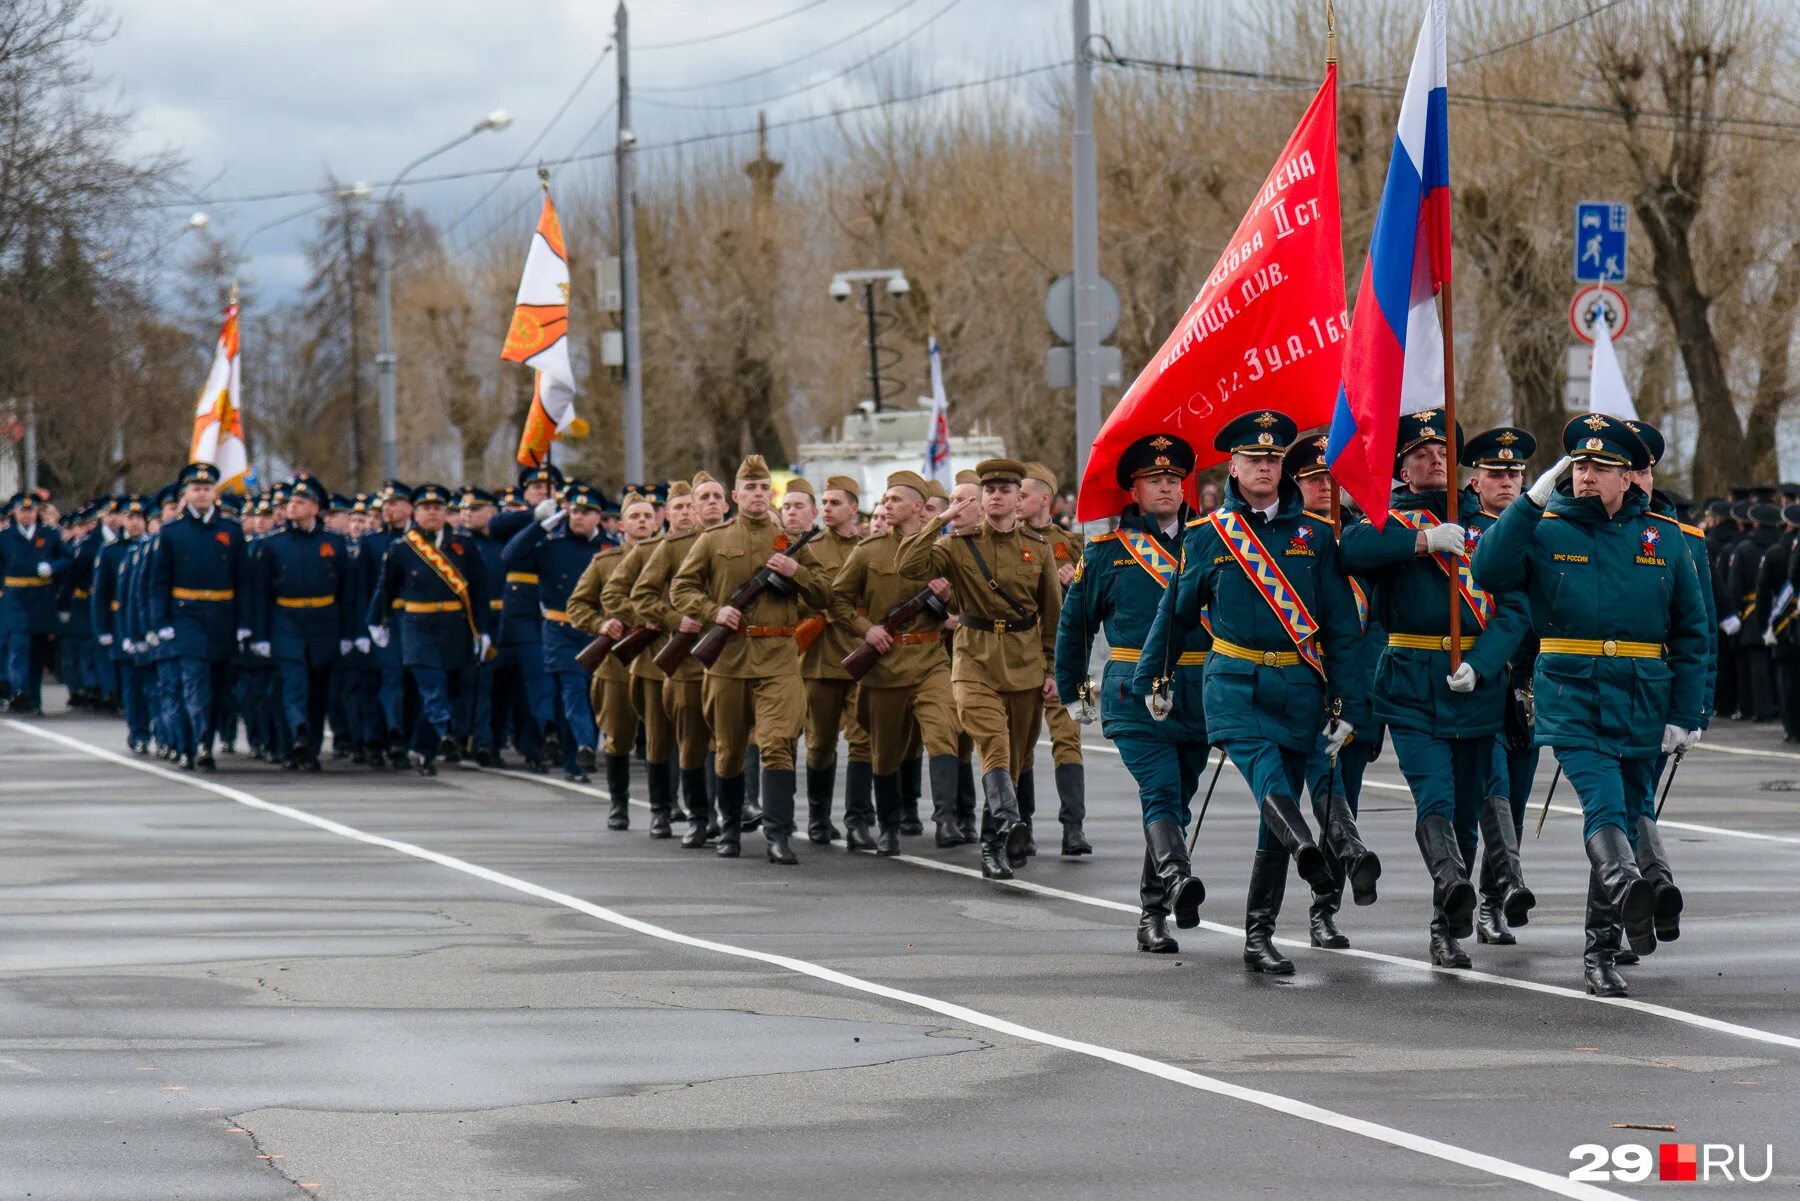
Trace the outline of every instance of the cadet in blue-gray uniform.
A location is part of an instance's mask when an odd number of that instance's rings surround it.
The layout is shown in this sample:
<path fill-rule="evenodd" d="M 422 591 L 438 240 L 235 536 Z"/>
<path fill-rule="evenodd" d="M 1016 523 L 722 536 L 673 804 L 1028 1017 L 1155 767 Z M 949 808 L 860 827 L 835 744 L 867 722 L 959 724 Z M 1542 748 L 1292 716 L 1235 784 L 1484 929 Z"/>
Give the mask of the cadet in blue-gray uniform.
<path fill-rule="evenodd" d="M 91 618 L 90 602 L 94 566 L 105 539 L 98 524 L 99 501 L 94 501 L 78 509 L 66 519 L 65 545 L 72 561 L 61 583 L 58 606 L 67 614 L 56 641 L 59 677 L 69 690 L 69 703 L 72 708 L 97 708 L 100 696 L 100 676 L 95 659 L 95 644 Z"/>
<path fill-rule="evenodd" d="M 148 589 L 151 623 L 162 646 L 172 647 L 183 713 L 181 764 L 184 768 L 214 769 L 213 739 L 229 689 L 232 657 L 250 634 L 244 538 L 239 524 L 223 515 L 216 502 L 219 469 L 210 463 L 190 463 L 180 471 L 177 482 L 183 492 L 180 514 L 162 528 Z"/>
<path fill-rule="evenodd" d="M 1626 475 L 1650 466 L 1643 440 L 1618 419 L 1594 413 L 1571 421 L 1563 430 L 1564 457 L 1529 489 L 1482 538 L 1473 563 L 1477 584 L 1492 591 L 1525 590 L 1540 645 L 1534 687 L 1534 742 L 1551 748 L 1583 804 L 1585 845 L 1591 867 L 1584 972 L 1590 993 L 1623 996 L 1627 987 L 1613 966 L 1619 922 L 1639 955 L 1656 949 L 1657 889 L 1639 868 L 1633 850 L 1640 815 L 1653 811 L 1656 770 L 1660 755 L 1690 749 L 1701 737 L 1708 638 L 1699 582 L 1678 528 L 1648 512 L 1649 499 Z M 1559 491 L 1558 481 L 1573 468 L 1571 486 Z"/>
<path fill-rule="evenodd" d="M 1517 840 L 1499 743 L 1509 681 L 1508 664 L 1529 622 L 1522 594 L 1482 592 L 1468 579 L 1469 525 L 1478 518 L 1479 502 L 1460 492 L 1454 518 L 1445 513 L 1450 430 L 1439 410 L 1427 410 L 1400 418 L 1394 468 L 1399 481 L 1380 529 L 1367 517 L 1344 532 L 1342 545 L 1345 567 L 1370 581 L 1370 602 L 1387 636 L 1371 692 L 1375 717 L 1387 724 L 1399 766 L 1413 794 L 1416 810 L 1415 838 L 1433 884 L 1433 914 L 1428 933 L 1433 964 L 1467 968 L 1471 962 L 1457 940 L 1471 935 L 1477 895 L 1468 878 L 1478 835 L 1484 839 L 1508 919 L 1521 925 L 1536 900 L 1518 876 Z M 1456 573 L 1461 617 L 1460 663 L 1452 670 L 1448 581 Z M 1454 430 L 1457 453 L 1463 451 L 1461 427 Z"/>
<path fill-rule="evenodd" d="M 481 554 L 465 537 L 446 527 L 450 491 L 439 484 L 422 484 L 410 493 L 414 524 L 389 545 L 366 619 L 372 641 L 379 647 L 391 642 L 390 615 L 399 610 L 405 668 L 419 690 L 421 712 L 412 740 L 413 760 L 421 775 L 436 775 L 435 757 L 460 761 L 459 710 L 467 717 L 462 702 L 473 682 L 472 670 L 487 658 L 492 642 L 480 623 L 488 612 L 489 587 Z"/>
<path fill-rule="evenodd" d="M 371 654 L 378 668 L 377 711 L 390 765 L 397 770 L 408 765 L 407 730 L 418 725 L 414 717 L 416 689 L 407 670 L 404 640 L 409 624 L 402 622 L 389 625 L 390 637 L 385 644 L 372 643 Z M 370 556 L 365 584 L 371 599 L 381 585 L 385 560 L 389 548 L 405 537 L 413 516 L 412 496 L 415 489 L 396 479 L 385 480 L 375 499 L 376 528 L 364 537 L 363 554 Z M 398 597 L 390 597 L 390 605 L 398 603 Z"/>
<path fill-rule="evenodd" d="M 1305 514 L 1296 485 L 1282 471 L 1283 454 L 1298 433 L 1291 418 L 1269 409 L 1234 418 L 1216 436 L 1214 447 L 1231 455 L 1225 506 L 1187 526 L 1176 586 L 1166 591 L 1133 681 L 1154 715 L 1169 715 L 1175 700 L 1169 684 L 1158 686 L 1161 664 L 1207 613 L 1214 642 L 1204 671 L 1203 696 L 1207 735 L 1228 753 L 1259 806 L 1261 821 L 1247 900 L 1245 966 L 1260 973 L 1289 974 L 1295 969 L 1273 942 L 1290 856 L 1303 879 L 1318 893 L 1334 888 L 1329 861 L 1317 845 L 1298 805 L 1308 762 L 1323 737 L 1329 755 L 1335 757 L 1354 732 L 1353 724 L 1332 715 L 1334 701 L 1354 708 L 1368 685 L 1353 672 L 1328 674 L 1327 664 L 1353 662 L 1360 630 L 1355 603 L 1329 523 Z"/>
<path fill-rule="evenodd" d="M 1467 517 L 1468 541 L 1478 545 L 1480 536 L 1523 491 L 1525 466 L 1536 447 L 1535 438 L 1523 429 L 1496 426 L 1467 440 L 1460 462 L 1471 471 L 1467 487 L 1480 503 L 1479 512 Z M 1531 743 L 1529 707 L 1532 674 L 1537 653 L 1537 636 L 1527 629 L 1510 659 L 1502 731 L 1497 747 L 1503 763 L 1502 778 L 1511 808 L 1515 842 L 1522 852 L 1523 825 L 1540 754 Z M 1478 887 L 1479 899 L 1475 930 L 1479 943 L 1512 946 L 1517 942 L 1504 910 L 1504 884 L 1492 871 L 1492 856 L 1484 856 Z"/>
<path fill-rule="evenodd" d="M 505 574 L 501 629 L 494 687 L 494 703 L 498 725 L 511 731 L 516 745 L 530 770 L 545 771 L 548 761 L 562 757 L 552 692 L 543 664 L 539 581 L 533 572 L 508 570 Z M 503 545 L 535 521 L 545 520 L 558 509 L 553 494 L 564 486 L 562 472 L 551 464 L 520 468 L 517 487 L 520 507 L 503 506 L 492 520 L 487 533 Z"/>
<path fill-rule="evenodd" d="M 1332 873 L 1332 888 L 1327 892 L 1314 892 L 1309 911 L 1309 940 L 1314 947 L 1341 949 L 1351 944 L 1335 923 L 1345 883 L 1353 880 L 1354 899 L 1359 906 L 1376 902 L 1380 859 L 1362 843 L 1356 824 L 1365 769 L 1381 750 L 1384 730 L 1366 700 L 1337 714 L 1357 731 L 1332 759 L 1320 744 L 1307 764 L 1307 784 Z M 1320 433 L 1299 438 L 1284 455 L 1284 471 L 1296 482 L 1307 514 L 1338 527 L 1343 519 L 1332 517 L 1332 481 L 1324 458 L 1329 439 Z M 1354 662 L 1333 666 L 1340 673 L 1353 672 L 1366 682 L 1372 680 L 1385 637 L 1369 613 L 1366 592 L 1361 582 L 1352 576 L 1349 583 L 1356 598 L 1360 633 Z"/>
<path fill-rule="evenodd" d="M 482 488 L 465 485 L 458 504 L 465 534 L 483 557 L 485 571 L 490 582 L 488 610 L 483 627 L 497 646 L 500 641 L 504 601 L 501 588 L 493 583 L 504 580 L 505 570 L 502 558 L 505 543 L 491 534 L 491 526 L 496 513 L 496 497 Z M 501 658 L 497 653 L 483 662 L 477 669 L 474 693 L 471 700 L 470 743 L 469 752 L 481 767 L 501 765 L 501 742 L 497 739 L 494 712 L 494 689 Z"/>
<path fill-rule="evenodd" d="M 288 748 L 285 769 L 320 771 L 319 757 L 332 674 L 341 657 L 351 649 L 361 615 L 351 611 L 351 567 L 346 540 L 325 528 L 319 513 L 327 495 L 314 479 L 296 480 L 288 499 L 286 527 L 261 539 L 254 561 L 254 631 L 251 648 L 260 658 L 273 658 L 278 678 L 280 710 L 286 724 Z"/>
<path fill-rule="evenodd" d="M 1194 795 L 1209 752 L 1202 695 L 1202 673 L 1212 638 L 1198 621 L 1165 643 L 1170 660 L 1153 665 L 1155 679 L 1169 694 L 1174 707 L 1164 720 L 1153 720 L 1131 685 L 1160 602 L 1175 579 L 1186 511 L 1182 489 L 1196 457 L 1190 444 L 1173 435 L 1160 433 L 1139 438 L 1122 452 L 1116 470 L 1117 483 L 1133 497 L 1120 516 L 1120 528 L 1088 541 L 1065 595 L 1057 633 L 1055 668 L 1059 696 L 1079 724 L 1091 724 L 1097 699 L 1103 734 L 1113 741 L 1139 789 L 1146 846 L 1140 878 L 1139 950 L 1172 954 L 1180 949 L 1166 926 L 1172 914 L 1179 928 L 1195 927 L 1206 890 L 1193 873 L 1184 837 Z M 1093 639 L 1103 628 L 1111 651 L 1096 695 L 1087 672 Z"/>
<path fill-rule="evenodd" d="M 101 653 L 108 655 L 117 681 L 117 693 L 127 727 L 128 748 L 139 755 L 147 752 L 151 730 L 152 672 L 140 665 L 135 633 L 128 626 L 127 594 L 132 557 L 142 544 L 151 502 L 141 495 L 117 497 L 115 503 L 120 519 L 116 537 L 99 551 L 90 599 L 90 618 Z"/>
<path fill-rule="evenodd" d="M 4 682 L 12 713 L 42 714 L 41 678 L 49 662 L 52 638 L 58 630 L 57 585 L 72 565 L 60 532 L 45 521 L 37 496 L 28 491 L 15 494 L 7 503 L 5 514 L 10 516 L 11 525 L 0 530 L 0 650 L 4 650 Z"/>

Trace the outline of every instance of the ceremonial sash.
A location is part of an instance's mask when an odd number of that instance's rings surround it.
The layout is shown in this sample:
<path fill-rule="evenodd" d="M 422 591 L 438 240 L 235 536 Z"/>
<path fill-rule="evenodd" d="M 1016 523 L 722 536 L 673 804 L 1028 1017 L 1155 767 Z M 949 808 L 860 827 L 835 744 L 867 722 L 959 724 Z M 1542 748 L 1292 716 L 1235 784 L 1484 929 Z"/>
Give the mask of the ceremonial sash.
<path fill-rule="evenodd" d="M 416 528 L 409 528 L 405 535 L 405 541 L 453 593 L 468 623 L 474 643 L 478 650 L 479 632 L 474 616 L 469 594 L 469 585 L 455 565 Z"/>
<path fill-rule="evenodd" d="M 1366 592 L 1356 579 L 1350 578 L 1348 582 L 1354 596 L 1361 630 L 1365 635 L 1368 629 L 1369 604 Z"/>
<path fill-rule="evenodd" d="M 1324 677 L 1325 671 L 1314 641 L 1319 631 L 1319 627 L 1297 592 L 1240 514 L 1219 509 L 1209 516 L 1227 548 L 1283 627 L 1303 661 Z"/>
<path fill-rule="evenodd" d="M 1494 611 L 1494 603 L 1490 595 L 1474 586 L 1468 557 L 1434 553 L 1430 557 L 1435 560 L 1444 572 L 1455 579 L 1457 590 L 1474 615 L 1480 627 L 1484 630 Z M 1389 515 L 1408 529 L 1419 532 L 1440 524 L 1435 515 L 1423 510 L 1404 512 L 1390 509 Z"/>
<path fill-rule="evenodd" d="M 1128 555 L 1162 587 L 1166 589 L 1175 578 L 1177 567 L 1176 559 L 1163 549 L 1159 542 L 1151 535 L 1138 530 L 1119 530 L 1118 539 Z"/>

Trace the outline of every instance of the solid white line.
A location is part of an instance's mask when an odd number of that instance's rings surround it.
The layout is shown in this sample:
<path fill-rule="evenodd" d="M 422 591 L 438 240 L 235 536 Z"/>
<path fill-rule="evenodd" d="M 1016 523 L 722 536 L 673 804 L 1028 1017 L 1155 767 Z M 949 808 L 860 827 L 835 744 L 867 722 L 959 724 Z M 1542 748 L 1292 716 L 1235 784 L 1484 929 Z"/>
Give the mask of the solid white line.
<path fill-rule="evenodd" d="M 1409 1132 L 1201 1074 L 1137 1054 L 1050 1033 L 929 996 L 880 984 L 800 959 L 695 937 L 636 919 L 571 895 L 426 848 L 373 834 L 209 780 L 126 757 L 63 734 L 10 720 L 6 724 L 38 737 L 81 749 L 95 758 L 198 788 L 242 805 L 292 820 L 340 837 L 419 859 L 573 910 L 619 928 L 670 943 L 760 963 L 930 1012 L 971 1026 L 1110 1063 L 1203 1092 L 1248 1103 L 1276 1112 L 1572 1198 L 1619 1198 L 1621 1194 Z"/>

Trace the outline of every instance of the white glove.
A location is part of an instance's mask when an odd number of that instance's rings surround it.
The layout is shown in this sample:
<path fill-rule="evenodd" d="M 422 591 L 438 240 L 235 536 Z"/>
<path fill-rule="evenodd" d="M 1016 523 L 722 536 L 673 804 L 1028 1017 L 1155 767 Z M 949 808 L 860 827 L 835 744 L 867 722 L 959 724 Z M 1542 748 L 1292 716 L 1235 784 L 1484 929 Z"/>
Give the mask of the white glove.
<path fill-rule="evenodd" d="M 1677 749 L 1680 753 L 1684 753 L 1690 750 L 1700 742 L 1702 737 L 1702 730 L 1694 729 L 1684 733 L 1680 744 Z"/>
<path fill-rule="evenodd" d="M 1719 623 L 1720 630 L 1728 636 L 1736 636 L 1742 628 L 1742 620 L 1738 615 L 1732 614 Z"/>
<path fill-rule="evenodd" d="M 1424 535 L 1425 546 L 1429 552 L 1462 556 L 1466 551 L 1466 533 L 1463 527 L 1455 523 L 1440 523 L 1425 530 Z"/>
<path fill-rule="evenodd" d="M 1777 645 L 1777 636 L 1774 629 L 1772 627 L 1765 629 L 1762 637 L 1762 641 L 1765 646 L 1772 648 Z"/>
<path fill-rule="evenodd" d="M 1572 459 L 1565 455 L 1537 479 L 1528 490 L 1526 494 L 1539 509 L 1545 508 L 1554 494 L 1557 485 L 1572 466 Z"/>
<path fill-rule="evenodd" d="M 1094 719 L 1092 711 L 1079 702 L 1064 706 L 1072 721 L 1079 725 L 1091 725 Z"/>
<path fill-rule="evenodd" d="M 339 640 L 340 655 L 346 655 L 350 653 L 353 646 L 353 640 L 346 638 Z"/>
<path fill-rule="evenodd" d="M 477 641 L 476 656 L 478 663 L 485 660 L 492 644 L 491 636 L 484 632 L 479 635 Z"/>
<path fill-rule="evenodd" d="M 272 646 L 269 640 L 257 640 L 249 643 L 249 649 L 256 656 L 262 658 L 269 658 L 272 653 Z"/>
<path fill-rule="evenodd" d="M 146 637 L 146 641 L 143 645 L 147 648 L 156 648 L 160 643 L 160 639 L 157 633 L 151 631 Z"/>
<path fill-rule="evenodd" d="M 110 634 L 101 634 L 98 638 L 99 644 L 104 647 L 109 647 L 113 645 L 114 641 L 114 636 Z"/>
<path fill-rule="evenodd" d="M 566 511 L 558 509 L 548 517 L 539 521 L 538 524 L 547 532 L 553 532 L 566 516 Z"/>
<path fill-rule="evenodd" d="M 554 498 L 548 498 L 538 503 L 534 510 L 534 519 L 540 523 L 544 522 L 557 512 L 558 506 Z"/>
<path fill-rule="evenodd" d="M 1677 749 L 1688 732 L 1678 726 L 1665 724 L 1661 740 L 1660 749 L 1663 754 L 1671 753 Z"/>
<path fill-rule="evenodd" d="M 122 644 L 124 651 L 128 654 L 136 654 L 139 650 L 139 644 L 127 639 Z"/>
<path fill-rule="evenodd" d="M 36 573 L 39 578 L 49 579 L 53 574 L 53 567 L 47 562 L 40 561 L 37 565 Z"/>
<path fill-rule="evenodd" d="M 1326 753 L 1329 758 L 1335 758 L 1354 733 L 1354 727 L 1350 722 L 1339 719 L 1329 722 L 1323 733 L 1326 740 Z"/>
<path fill-rule="evenodd" d="M 1450 690 L 1457 693 L 1471 693 L 1478 684 L 1478 676 L 1470 663 L 1464 660 L 1447 679 Z"/>
<path fill-rule="evenodd" d="M 370 625 L 369 629 L 370 639 L 374 646 L 384 648 L 388 645 L 390 636 L 389 631 L 386 626 Z"/>
<path fill-rule="evenodd" d="M 247 627 L 239 627 L 236 631 L 236 641 L 243 642 L 249 640 L 252 635 L 251 629 Z"/>
<path fill-rule="evenodd" d="M 1160 691 L 1152 691 L 1145 699 L 1146 706 L 1153 720 L 1160 722 L 1166 720 L 1173 708 L 1172 698 Z"/>
<path fill-rule="evenodd" d="M 172 642 L 175 637 L 175 631 L 173 627 L 164 627 L 157 631 L 155 637 L 158 641 L 165 642 Z"/>
<path fill-rule="evenodd" d="M 365 636 L 354 639 L 352 644 L 359 653 L 368 653 L 371 648 L 371 642 L 370 638 Z"/>

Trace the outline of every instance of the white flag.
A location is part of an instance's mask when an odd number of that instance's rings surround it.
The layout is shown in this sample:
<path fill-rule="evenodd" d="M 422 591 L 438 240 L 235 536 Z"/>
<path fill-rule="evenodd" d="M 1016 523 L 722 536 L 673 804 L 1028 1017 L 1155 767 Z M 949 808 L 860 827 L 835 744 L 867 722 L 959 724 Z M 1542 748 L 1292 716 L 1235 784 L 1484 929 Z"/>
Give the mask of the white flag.
<path fill-rule="evenodd" d="M 238 305 L 234 301 L 227 309 L 209 376 L 198 399 L 190 444 L 189 462 L 209 462 L 219 469 L 222 485 L 241 484 L 248 467 L 241 412 L 240 389 Z"/>
<path fill-rule="evenodd" d="M 944 387 L 939 349 L 936 339 L 928 336 L 928 353 L 932 391 L 932 407 L 921 474 L 928 480 L 935 479 L 948 490 L 952 485 L 951 452 L 950 435 L 947 418 L 947 399 Z"/>
<path fill-rule="evenodd" d="M 1596 315 L 1590 324 L 1590 331 L 1594 337 L 1590 383 L 1590 410 L 1622 420 L 1638 421 L 1638 415 L 1631 397 L 1613 344 L 1611 331 L 1597 305 Z"/>

